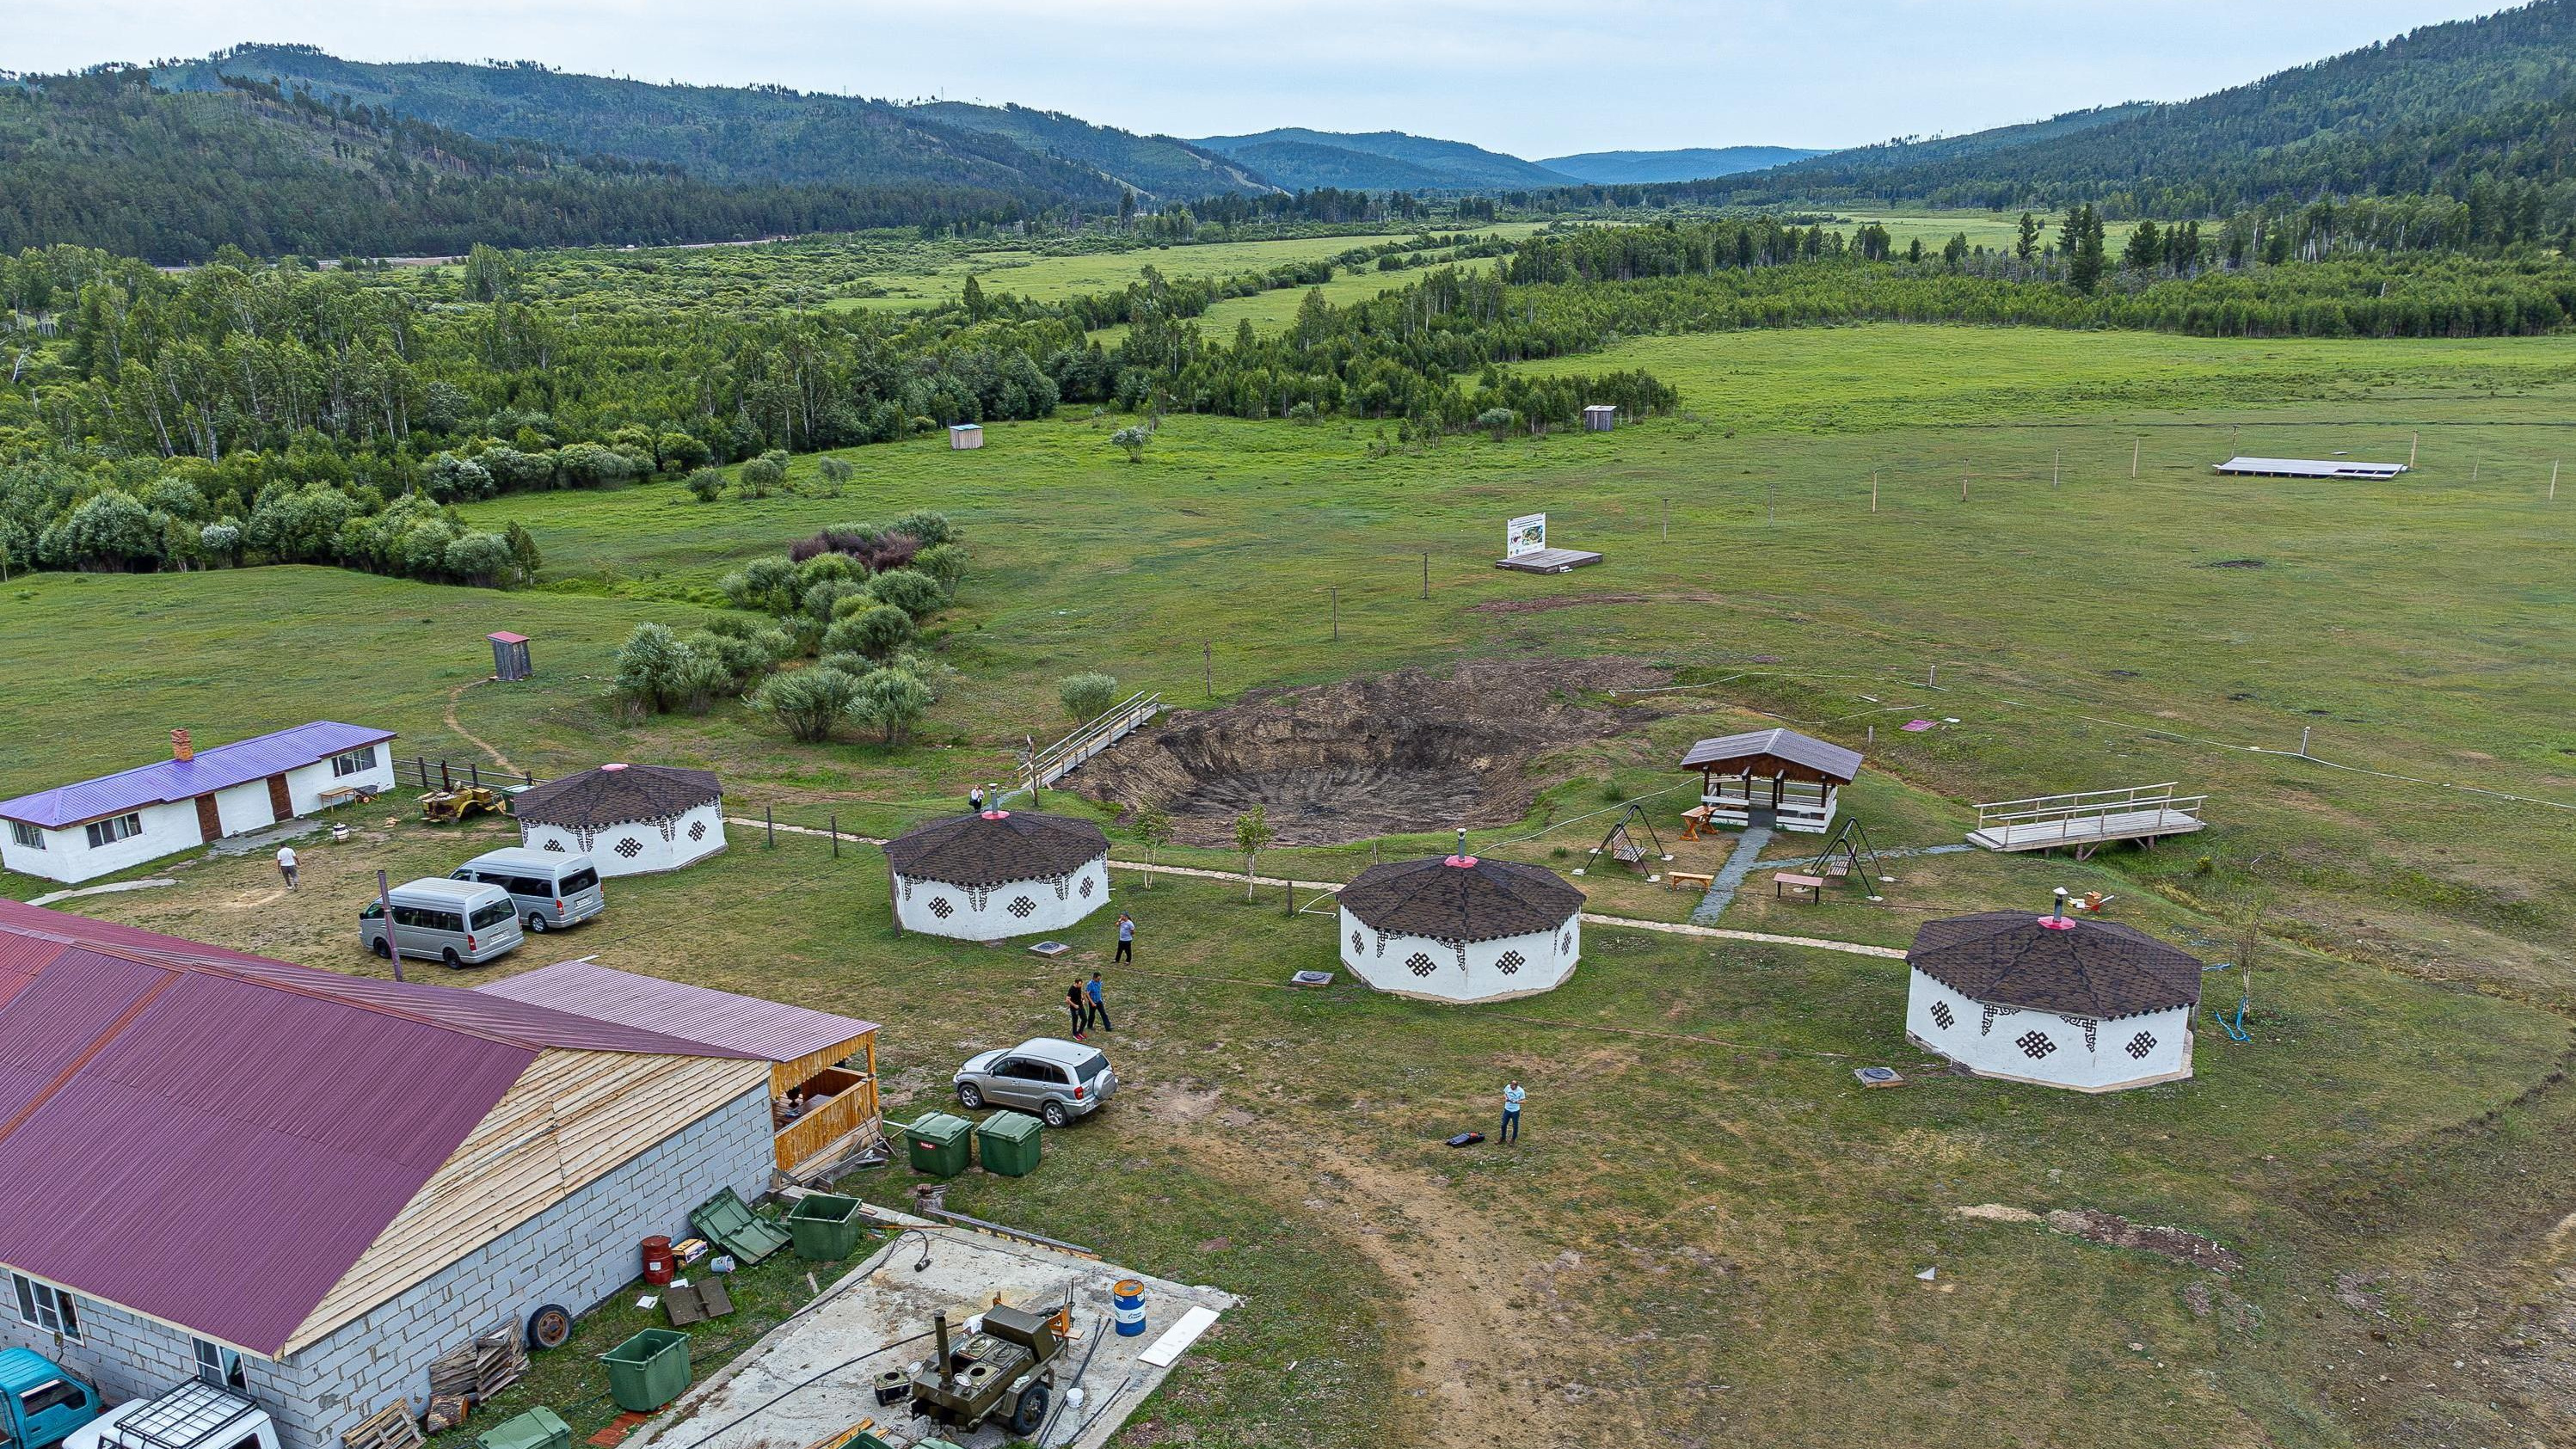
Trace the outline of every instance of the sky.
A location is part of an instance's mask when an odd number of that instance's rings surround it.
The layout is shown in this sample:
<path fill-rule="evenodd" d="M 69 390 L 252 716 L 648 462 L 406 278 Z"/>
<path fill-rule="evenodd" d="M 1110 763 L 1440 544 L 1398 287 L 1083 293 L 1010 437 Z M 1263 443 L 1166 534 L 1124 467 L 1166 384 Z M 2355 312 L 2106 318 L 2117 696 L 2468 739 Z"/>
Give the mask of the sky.
<path fill-rule="evenodd" d="M 1144 132 L 1200 137 L 1295 125 L 1343 132 L 1390 129 L 1463 140 L 1534 159 L 1586 151 L 1759 144 L 1840 147 L 1908 135 L 1955 134 L 2122 100 L 2183 100 L 2427 24 L 2495 11 L 2496 0 L 1763 0 L 1623 0 L 1613 7 L 1554 0 L 878 0 L 358 0 L 0 0 L 0 68 L 31 72 L 196 55 L 243 41 L 310 43 L 352 60 L 533 59 L 570 70 L 712 84 L 770 83 L 883 97 L 1017 102 Z"/>

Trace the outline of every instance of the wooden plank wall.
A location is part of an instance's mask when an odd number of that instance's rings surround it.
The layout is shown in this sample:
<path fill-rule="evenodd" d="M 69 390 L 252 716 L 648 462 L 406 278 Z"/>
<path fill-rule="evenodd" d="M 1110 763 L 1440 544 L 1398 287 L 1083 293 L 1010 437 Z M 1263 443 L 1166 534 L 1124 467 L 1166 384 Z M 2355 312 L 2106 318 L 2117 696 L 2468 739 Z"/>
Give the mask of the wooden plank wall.
<path fill-rule="evenodd" d="M 760 1086 L 768 1065 L 759 1061 L 549 1049 L 539 1054 L 515 1084 L 308 1317 L 285 1347 L 292 1354 L 534 1217 L 705 1114 Z"/>

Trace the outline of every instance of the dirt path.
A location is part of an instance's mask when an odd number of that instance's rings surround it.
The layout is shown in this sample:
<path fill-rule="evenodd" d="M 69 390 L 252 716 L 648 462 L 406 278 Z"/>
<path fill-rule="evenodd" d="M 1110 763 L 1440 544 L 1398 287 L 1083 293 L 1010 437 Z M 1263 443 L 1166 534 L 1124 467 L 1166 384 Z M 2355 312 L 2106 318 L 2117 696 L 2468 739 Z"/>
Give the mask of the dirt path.
<path fill-rule="evenodd" d="M 1226 1131 L 1194 1130 L 1189 1124 L 1213 1113 L 1218 1094 L 1210 1092 L 1156 1115 L 1168 1131 L 1187 1140 L 1193 1153 L 1230 1176 L 1304 1192 L 1303 1207 L 1367 1260 L 1403 1294 L 1403 1319 L 1387 1368 L 1414 1421 L 1407 1442 L 1450 1449 L 1568 1449 L 1617 1443 L 1623 1427 L 1593 1405 L 1579 1409 L 1554 1361 L 1566 1333 L 1541 1312 L 1521 1309 L 1565 1263 L 1538 1256 L 1511 1230 L 1464 1205 L 1452 1189 L 1426 1175 L 1341 1152 L 1276 1130 L 1261 1130 L 1257 1148 L 1245 1146 L 1242 1129 L 1258 1120 L 1241 1111 L 1225 1110 Z"/>
<path fill-rule="evenodd" d="M 458 716 L 458 706 L 464 693 L 484 681 L 477 680 L 462 684 L 448 692 L 443 721 L 450 730 L 479 749 L 504 770 L 512 774 L 526 773 L 498 749 L 464 727 Z"/>

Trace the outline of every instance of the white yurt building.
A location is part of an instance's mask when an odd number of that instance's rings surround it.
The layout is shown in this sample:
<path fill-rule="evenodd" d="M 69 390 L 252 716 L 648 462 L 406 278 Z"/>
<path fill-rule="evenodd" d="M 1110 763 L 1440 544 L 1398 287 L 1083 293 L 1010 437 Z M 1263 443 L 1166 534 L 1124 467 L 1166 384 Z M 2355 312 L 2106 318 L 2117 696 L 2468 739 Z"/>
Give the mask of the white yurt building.
<path fill-rule="evenodd" d="M 1377 989 L 1405 996 L 1451 1002 L 1495 1001 L 1550 991 L 1569 977 L 1578 962 L 1583 892 L 1546 868 L 1469 856 L 1462 850 L 1452 856 L 1375 865 L 1339 891 L 1341 956 L 1346 968 Z"/>
<path fill-rule="evenodd" d="M 726 845 L 720 787 L 716 775 L 704 770 L 634 764 L 610 763 L 520 791 L 511 803 L 526 847 L 550 852 L 589 855 L 602 876 L 622 876 L 675 870 L 721 851 Z"/>
<path fill-rule="evenodd" d="M 2022 912 L 1983 913 L 1923 925 L 1907 957 L 1910 969 L 1906 1029 L 1909 1041 L 1984 1076 L 2093 1093 L 2109 1092 L 2188 1078 L 2192 1074 L 2193 1022 L 2199 1004 L 2203 962 L 2126 925 L 2067 916 L 2061 912 L 2038 916 Z"/>
<path fill-rule="evenodd" d="M 981 941 L 1063 930 L 1109 900 L 1108 843 L 1099 826 L 1086 820 L 998 808 L 934 821 L 888 842 L 893 915 L 898 929 L 964 940 Z"/>

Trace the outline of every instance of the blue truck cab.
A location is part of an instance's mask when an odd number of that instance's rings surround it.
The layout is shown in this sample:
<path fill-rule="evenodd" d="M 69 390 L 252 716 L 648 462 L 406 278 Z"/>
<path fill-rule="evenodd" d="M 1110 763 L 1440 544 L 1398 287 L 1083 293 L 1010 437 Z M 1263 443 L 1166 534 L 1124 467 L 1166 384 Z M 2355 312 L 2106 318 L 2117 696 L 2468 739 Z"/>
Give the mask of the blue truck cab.
<path fill-rule="evenodd" d="M 0 1449 L 49 1449 L 101 1415 L 101 1401 L 96 1389 L 32 1350 L 14 1347 L 0 1350 Z"/>

